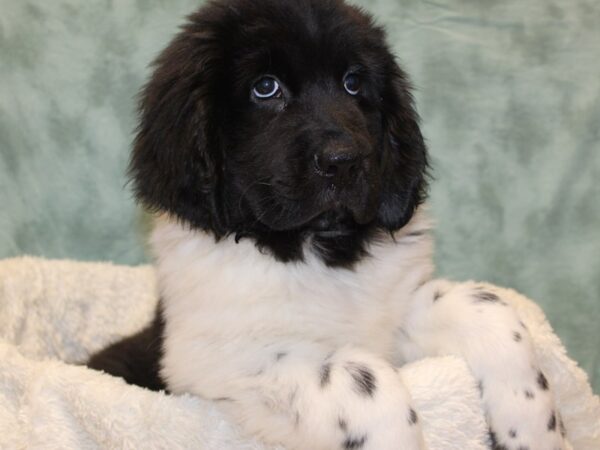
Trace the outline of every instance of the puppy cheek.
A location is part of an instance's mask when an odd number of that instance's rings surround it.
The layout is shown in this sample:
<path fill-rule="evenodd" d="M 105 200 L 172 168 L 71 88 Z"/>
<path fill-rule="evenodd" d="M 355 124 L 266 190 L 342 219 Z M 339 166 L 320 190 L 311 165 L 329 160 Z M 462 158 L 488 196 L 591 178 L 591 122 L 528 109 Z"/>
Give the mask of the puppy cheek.
<path fill-rule="evenodd" d="M 377 218 L 380 210 L 379 198 L 380 196 L 380 184 L 377 175 L 360 183 L 358 187 L 356 195 L 351 205 L 355 205 L 355 209 L 353 211 L 355 221 L 359 224 L 366 224 L 371 222 Z"/>
<path fill-rule="evenodd" d="M 402 228 L 410 220 L 416 209 L 422 201 L 420 180 L 414 180 L 409 183 L 409 186 L 405 187 L 393 182 L 387 185 L 382 188 L 377 216 L 382 227 L 388 230 L 393 231 Z"/>

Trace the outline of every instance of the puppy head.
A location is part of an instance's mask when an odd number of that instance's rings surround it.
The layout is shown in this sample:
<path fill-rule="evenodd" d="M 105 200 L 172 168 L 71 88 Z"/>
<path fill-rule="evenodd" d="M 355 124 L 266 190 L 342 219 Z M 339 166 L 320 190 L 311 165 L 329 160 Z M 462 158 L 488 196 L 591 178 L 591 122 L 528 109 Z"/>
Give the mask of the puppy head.
<path fill-rule="evenodd" d="M 209 4 L 190 16 L 188 23 L 156 61 L 154 74 L 141 95 L 141 119 L 130 167 L 138 198 L 151 208 L 168 212 L 194 227 L 211 232 L 218 238 L 229 234 L 251 238 L 283 261 L 302 259 L 303 244 L 309 237 L 329 265 L 352 265 L 363 253 L 364 242 L 378 230 L 394 231 L 406 223 L 425 196 L 427 156 L 406 77 L 387 48 L 382 30 L 363 12 L 338 0 L 221 0 Z"/>

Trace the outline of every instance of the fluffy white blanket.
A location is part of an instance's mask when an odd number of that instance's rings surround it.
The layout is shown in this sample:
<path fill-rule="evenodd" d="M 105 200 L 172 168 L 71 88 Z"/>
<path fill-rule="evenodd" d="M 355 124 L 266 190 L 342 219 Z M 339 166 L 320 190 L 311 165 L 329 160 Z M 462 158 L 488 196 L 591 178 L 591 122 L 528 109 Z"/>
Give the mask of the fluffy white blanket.
<path fill-rule="evenodd" d="M 212 403 L 190 396 L 170 396 L 127 385 L 121 380 L 77 365 L 91 353 L 120 338 L 139 330 L 151 319 L 156 301 L 156 284 L 152 268 L 147 266 L 134 268 L 106 264 L 20 258 L 0 261 L 0 449 L 93 449 L 97 448 L 243 450 L 264 449 L 259 443 L 242 438 Z M 403 367 L 401 372 L 419 410 L 427 442 L 431 450 L 486 450 L 487 432 L 475 382 L 463 361 L 456 357 L 426 359 Z M 544 371 L 555 388 L 559 409 L 565 423 L 570 444 L 577 450 L 600 450 L 600 399 L 592 393 L 585 373 L 570 359 L 539 308 L 529 300 L 512 291 L 506 292 L 531 332 Z"/>

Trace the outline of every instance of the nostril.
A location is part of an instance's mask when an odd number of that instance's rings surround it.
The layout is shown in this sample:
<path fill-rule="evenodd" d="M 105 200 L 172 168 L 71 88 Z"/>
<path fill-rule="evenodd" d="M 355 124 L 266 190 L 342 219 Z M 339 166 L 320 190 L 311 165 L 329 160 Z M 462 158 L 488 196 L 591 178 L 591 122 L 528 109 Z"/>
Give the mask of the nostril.
<path fill-rule="evenodd" d="M 354 151 L 343 150 L 331 151 L 331 149 L 327 149 L 324 151 L 314 155 L 314 164 L 316 172 L 321 176 L 327 178 L 346 179 L 357 175 L 359 170 L 358 156 Z"/>
<path fill-rule="evenodd" d="M 332 165 L 332 164 L 327 166 L 324 172 L 325 172 L 325 176 L 330 177 L 332 177 L 336 175 L 338 171 L 338 167 L 336 165 Z"/>
<path fill-rule="evenodd" d="M 327 158 L 322 155 L 314 154 L 314 166 L 317 173 L 321 176 L 329 178 L 334 177 L 338 171 L 338 167 L 333 163 L 327 160 Z"/>

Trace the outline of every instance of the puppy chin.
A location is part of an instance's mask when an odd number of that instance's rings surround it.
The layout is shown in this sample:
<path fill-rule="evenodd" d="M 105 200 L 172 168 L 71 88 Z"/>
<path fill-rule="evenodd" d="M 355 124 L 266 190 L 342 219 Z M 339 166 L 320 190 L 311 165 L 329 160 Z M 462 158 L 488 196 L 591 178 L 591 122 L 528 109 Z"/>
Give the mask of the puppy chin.
<path fill-rule="evenodd" d="M 323 235 L 342 233 L 356 228 L 357 224 L 348 210 L 344 209 L 333 210 L 327 211 L 315 218 L 309 225 L 310 230 L 318 234 Z"/>

